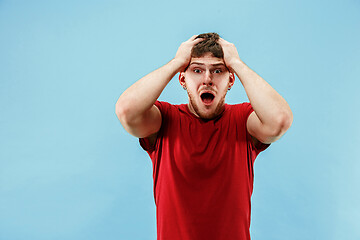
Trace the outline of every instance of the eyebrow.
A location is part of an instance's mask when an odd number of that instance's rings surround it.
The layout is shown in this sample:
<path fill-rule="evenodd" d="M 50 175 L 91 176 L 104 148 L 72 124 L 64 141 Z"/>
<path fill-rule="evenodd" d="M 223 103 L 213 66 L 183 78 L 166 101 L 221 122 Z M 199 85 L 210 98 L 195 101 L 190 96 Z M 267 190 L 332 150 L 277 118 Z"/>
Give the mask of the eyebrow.
<path fill-rule="evenodd" d="M 219 66 L 224 66 L 226 65 L 222 63 L 218 63 L 216 64 L 212 64 L 210 65 L 216 67 Z M 192 62 L 189 66 L 193 64 L 202 65 L 206 65 L 204 63 L 194 62 Z"/>

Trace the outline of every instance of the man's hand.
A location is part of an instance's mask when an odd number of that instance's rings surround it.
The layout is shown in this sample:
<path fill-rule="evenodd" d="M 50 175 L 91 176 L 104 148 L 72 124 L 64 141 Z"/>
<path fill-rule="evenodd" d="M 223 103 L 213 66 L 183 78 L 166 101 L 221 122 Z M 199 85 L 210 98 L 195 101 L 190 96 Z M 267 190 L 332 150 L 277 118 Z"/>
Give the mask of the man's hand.
<path fill-rule="evenodd" d="M 190 62 L 191 58 L 191 51 L 193 46 L 203 40 L 202 38 L 194 39 L 198 36 L 196 35 L 185 42 L 181 44 L 176 54 L 175 58 L 165 65 L 158 69 L 148 74 L 132 85 L 121 94 L 116 104 L 116 113 L 121 123 L 126 131 L 135 136 L 141 138 L 151 136 L 155 136 L 154 134 L 158 132 L 161 126 L 162 118 L 160 110 L 154 104 L 166 86 L 178 71 L 184 71 Z"/>
<path fill-rule="evenodd" d="M 240 61 L 241 62 L 238 52 L 234 44 L 227 41 L 221 38 L 218 41 L 218 42 L 221 46 L 223 50 L 224 55 L 223 59 L 224 58 L 225 65 L 229 68 L 231 72 L 234 72 L 234 65 Z"/>
<path fill-rule="evenodd" d="M 184 71 L 189 64 L 191 59 L 191 51 L 193 47 L 194 46 L 198 43 L 204 40 L 203 38 L 199 38 L 195 39 L 198 35 L 194 35 L 188 40 L 182 43 L 178 49 L 178 50 L 174 59 L 174 60 L 179 62 L 181 65 L 179 71 Z"/>
<path fill-rule="evenodd" d="M 222 47 L 224 55 L 224 61 L 229 70 L 237 75 L 243 86 L 254 110 L 249 116 L 247 120 L 247 130 L 253 138 L 255 144 L 257 140 L 264 143 L 270 143 L 275 141 L 281 137 L 289 128 L 291 125 L 293 120 L 293 116 L 290 108 L 286 101 L 262 78 L 242 62 L 236 49 L 235 45 L 221 38 L 217 41 Z"/>

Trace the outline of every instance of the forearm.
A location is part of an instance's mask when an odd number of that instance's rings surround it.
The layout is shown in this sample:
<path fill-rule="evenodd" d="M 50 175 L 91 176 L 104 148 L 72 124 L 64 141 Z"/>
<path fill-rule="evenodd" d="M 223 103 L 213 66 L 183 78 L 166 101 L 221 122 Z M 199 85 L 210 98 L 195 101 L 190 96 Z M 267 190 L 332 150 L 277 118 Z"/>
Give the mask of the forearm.
<path fill-rule="evenodd" d="M 252 106 L 256 114 L 260 120 L 263 125 L 273 129 L 277 129 L 279 132 L 283 128 L 288 128 L 291 124 L 293 116 L 291 110 L 289 106 L 283 97 L 278 93 L 262 78 L 252 70 L 244 63 L 240 60 L 237 60 L 235 64 L 233 64 L 233 70 L 236 74 L 240 80 L 244 88 Z"/>
<path fill-rule="evenodd" d="M 169 82 L 179 70 L 182 64 L 174 59 L 165 65 L 143 77 L 127 89 L 123 93 L 119 98 L 116 104 L 116 114 L 125 114 L 128 119 L 132 119 L 142 115 L 151 108 Z"/>

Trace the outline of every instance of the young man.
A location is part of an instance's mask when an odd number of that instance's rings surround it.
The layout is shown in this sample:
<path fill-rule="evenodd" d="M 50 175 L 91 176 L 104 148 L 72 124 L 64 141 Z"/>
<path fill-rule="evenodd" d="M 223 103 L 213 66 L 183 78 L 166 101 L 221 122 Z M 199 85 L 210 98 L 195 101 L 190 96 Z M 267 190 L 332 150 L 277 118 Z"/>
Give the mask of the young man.
<path fill-rule="evenodd" d="M 256 156 L 284 134 L 290 126 L 293 118 L 291 110 L 285 100 L 264 80 L 242 62 L 234 45 L 221 38 L 215 32 L 192 37 L 180 46 L 174 59 L 162 67 L 144 77 L 127 89 L 120 97 L 116 105 L 116 113 L 125 130 L 136 137 L 140 138 L 140 144 L 148 152 L 153 164 L 154 193 L 157 217 L 157 236 L 159 240 L 222 240 L 226 239 L 239 240 L 249 239 L 251 196 L 253 188 L 253 166 Z M 156 101 L 168 82 L 179 72 L 180 85 L 188 92 L 189 103 L 177 105 Z M 234 84 L 235 78 L 234 73 L 238 76 L 251 102 L 232 105 L 225 104 L 225 96 Z"/>

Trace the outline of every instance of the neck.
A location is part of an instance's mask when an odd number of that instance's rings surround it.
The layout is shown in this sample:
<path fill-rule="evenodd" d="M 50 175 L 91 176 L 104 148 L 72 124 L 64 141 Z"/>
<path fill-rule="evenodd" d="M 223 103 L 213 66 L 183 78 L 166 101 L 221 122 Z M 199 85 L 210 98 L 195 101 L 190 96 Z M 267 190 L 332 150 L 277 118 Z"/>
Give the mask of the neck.
<path fill-rule="evenodd" d="M 200 117 L 196 112 L 193 107 L 189 102 L 187 105 L 190 112 L 196 116 L 196 117 L 200 118 Z"/>

